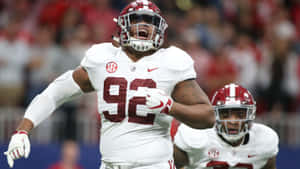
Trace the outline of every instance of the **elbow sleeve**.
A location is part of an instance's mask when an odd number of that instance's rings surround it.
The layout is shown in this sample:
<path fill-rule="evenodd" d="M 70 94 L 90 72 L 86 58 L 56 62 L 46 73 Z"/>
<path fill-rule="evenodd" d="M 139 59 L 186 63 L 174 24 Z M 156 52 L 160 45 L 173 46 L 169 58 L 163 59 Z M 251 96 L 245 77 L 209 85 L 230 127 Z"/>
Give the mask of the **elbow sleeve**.
<path fill-rule="evenodd" d="M 51 115 L 55 109 L 65 102 L 66 102 L 77 96 L 82 94 L 83 93 L 78 85 L 74 80 L 72 76 L 73 71 L 68 71 L 60 76 L 55 80 L 40 94 L 35 97 L 30 104 L 25 112 L 25 114 L 24 118 L 26 118 L 32 121 L 35 127 Z"/>

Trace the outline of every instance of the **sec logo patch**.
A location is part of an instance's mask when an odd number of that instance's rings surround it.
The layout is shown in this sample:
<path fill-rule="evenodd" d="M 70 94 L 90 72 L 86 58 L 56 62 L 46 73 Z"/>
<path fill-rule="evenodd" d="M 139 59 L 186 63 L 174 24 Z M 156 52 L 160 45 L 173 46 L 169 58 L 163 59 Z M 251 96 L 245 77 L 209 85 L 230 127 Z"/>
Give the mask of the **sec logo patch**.
<path fill-rule="evenodd" d="M 112 73 L 116 72 L 116 71 L 118 68 L 118 66 L 116 62 L 110 61 L 112 62 L 108 62 L 106 65 L 106 70 L 108 73 Z"/>
<path fill-rule="evenodd" d="M 219 157 L 220 153 L 216 148 L 212 148 L 208 151 L 208 155 L 211 159 L 215 159 Z"/>

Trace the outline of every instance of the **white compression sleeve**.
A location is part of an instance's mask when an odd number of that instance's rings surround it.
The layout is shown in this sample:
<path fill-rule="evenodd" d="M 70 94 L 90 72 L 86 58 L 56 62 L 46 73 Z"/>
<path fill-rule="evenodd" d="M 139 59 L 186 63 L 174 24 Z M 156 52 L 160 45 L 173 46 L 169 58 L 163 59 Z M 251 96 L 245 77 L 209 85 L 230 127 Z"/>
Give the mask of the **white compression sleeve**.
<path fill-rule="evenodd" d="M 72 76 L 73 71 L 68 71 L 60 76 L 56 79 L 40 94 L 35 97 L 30 104 L 27 109 L 25 113 L 24 118 L 26 118 L 32 121 L 35 127 L 41 122 L 47 118 L 52 114 L 55 109 L 65 102 L 70 100 L 75 97 L 82 94 L 83 93 L 78 85 L 74 80 Z"/>

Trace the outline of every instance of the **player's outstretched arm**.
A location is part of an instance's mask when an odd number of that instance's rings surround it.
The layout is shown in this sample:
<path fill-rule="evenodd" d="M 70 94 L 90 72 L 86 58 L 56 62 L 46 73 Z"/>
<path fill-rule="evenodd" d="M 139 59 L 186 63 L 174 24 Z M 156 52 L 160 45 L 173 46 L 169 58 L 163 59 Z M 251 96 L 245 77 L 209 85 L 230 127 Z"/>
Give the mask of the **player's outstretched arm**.
<path fill-rule="evenodd" d="M 266 165 L 261 169 L 276 169 L 276 156 L 275 156 L 271 158 L 267 161 Z"/>
<path fill-rule="evenodd" d="M 174 144 L 174 150 L 173 155 L 176 168 L 180 169 L 181 168 L 184 166 L 189 165 L 189 161 L 187 153 L 179 148 Z"/>
<path fill-rule="evenodd" d="M 65 73 L 59 77 L 54 81 L 40 94 L 36 96 L 30 104 L 26 111 L 23 119 L 16 130 L 16 132 L 12 136 L 8 148 L 8 150 L 4 153 L 7 157 L 8 164 L 12 168 L 14 164 L 14 160 L 24 157 L 27 158 L 30 152 L 30 142 L 28 137 L 28 133 L 35 127 L 40 123 L 50 116 L 55 109 L 65 102 L 69 101 L 76 96 L 80 95 L 84 92 L 90 92 L 94 90 L 91 84 L 87 72 L 83 68 L 79 67 L 74 71 L 69 71 Z"/>
<path fill-rule="evenodd" d="M 180 121 L 188 125 L 193 128 L 197 128 L 199 129 L 204 128 L 208 128 L 213 126 L 215 120 L 214 117 L 214 113 L 213 109 L 207 96 L 197 83 L 195 80 L 187 80 L 177 84 L 172 94 L 174 101 L 171 110 L 169 114 L 173 116 Z"/>

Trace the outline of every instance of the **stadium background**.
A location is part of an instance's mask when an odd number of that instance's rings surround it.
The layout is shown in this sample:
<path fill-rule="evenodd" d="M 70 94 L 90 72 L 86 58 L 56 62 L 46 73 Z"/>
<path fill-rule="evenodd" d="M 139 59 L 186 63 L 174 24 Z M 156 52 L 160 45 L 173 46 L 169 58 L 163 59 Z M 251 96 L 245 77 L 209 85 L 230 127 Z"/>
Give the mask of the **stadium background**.
<path fill-rule="evenodd" d="M 265 123 L 277 131 L 280 137 L 280 150 L 277 161 L 278 169 L 294 169 L 299 168 L 297 163 L 300 157 L 300 70 L 300 0 L 165 0 L 153 0 L 160 8 L 169 25 L 167 33 L 167 44 L 174 44 L 186 50 L 195 59 L 195 66 L 198 76 L 197 81 L 210 97 L 216 89 L 230 82 L 237 82 L 250 90 L 258 102 L 257 121 Z M 129 1 L 110 0 L 0 0 L 0 7 L 0 169 L 8 169 L 5 157 L 2 152 L 6 151 L 11 134 L 22 117 L 25 108 L 33 97 L 47 86 L 58 75 L 77 66 L 84 55 L 84 51 L 92 44 L 111 40 L 111 35 L 115 33 L 115 25 L 112 20 Z M 80 146 L 80 156 L 79 163 L 86 169 L 98 168 L 100 164 L 100 155 L 98 151 L 99 119 L 97 115 L 95 94 L 89 94 L 70 103 L 64 105 L 49 119 L 33 131 L 31 137 L 32 151 L 28 160 L 20 160 L 16 162 L 15 169 L 46 169 L 60 159 L 61 142 L 66 139 L 74 139 Z"/>

